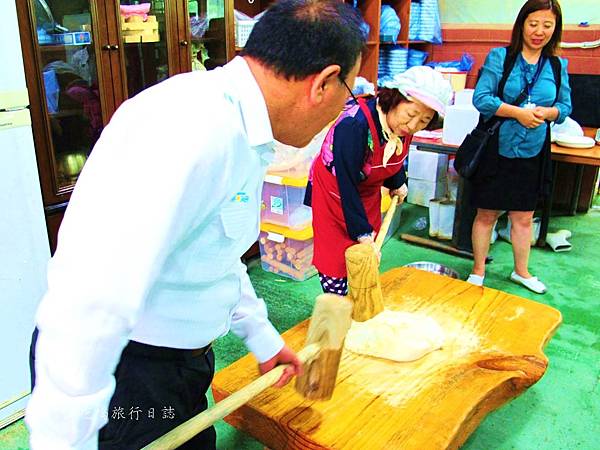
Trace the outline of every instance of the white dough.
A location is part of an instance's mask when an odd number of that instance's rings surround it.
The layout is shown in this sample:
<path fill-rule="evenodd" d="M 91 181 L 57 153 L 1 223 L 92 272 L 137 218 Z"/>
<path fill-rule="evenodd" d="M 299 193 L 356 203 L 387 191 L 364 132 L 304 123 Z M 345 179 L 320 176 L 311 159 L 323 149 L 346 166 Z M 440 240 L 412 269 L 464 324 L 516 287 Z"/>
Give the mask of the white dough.
<path fill-rule="evenodd" d="M 355 353 L 378 357 L 402 362 L 413 361 L 418 359 L 429 353 L 442 347 L 445 337 L 443 331 L 435 320 L 425 315 L 396 311 L 385 310 L 372 319 L 362 322 L 353 322 L 345 341 L 345 347 Z"/>

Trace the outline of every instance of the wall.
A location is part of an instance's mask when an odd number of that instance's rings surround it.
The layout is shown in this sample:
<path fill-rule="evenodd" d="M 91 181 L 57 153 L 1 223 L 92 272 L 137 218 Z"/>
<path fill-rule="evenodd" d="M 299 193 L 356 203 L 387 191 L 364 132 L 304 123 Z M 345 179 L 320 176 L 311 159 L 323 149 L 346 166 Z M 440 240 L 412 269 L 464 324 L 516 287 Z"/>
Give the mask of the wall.
<path fill-rule="evenodd" d="M 438 0 L 441 16 L 444 23 L 501 23 L 512 24 L 520 8 L 524 4 L 524 0 Z M 569 24 L 578 24 L 586 20 L 589 24 L 600 24 L 600 9 L 598 0 L 560 0 L 564 23 Z"/>
<path fill-rule="evenodd" d="M 459 59 L 463 52 L 468 51 L 475 59 L 475 64 L 467 78 L 467 87 L 474 87 L 478 69 L 483 63 L 487 54 L 492 47 L 505 46 L 509 44 L 512 25 L 445 24 L 442 33 L 443 45 L 428 45 L 426 49 L 430 54 L 428 61 L 445 61 Z M 569 63 L 568 69 L 570 74 L 591 74 L 600 75 L 600 47 L 593 49 L 562 49 L 561 56 L 567 58 Z M 595 25 L 585 28 L 578 27 L 573 25 L 566 25 L 563 32 L 563 42 L 579 42 L 600 39 L 600 25 Z"/>

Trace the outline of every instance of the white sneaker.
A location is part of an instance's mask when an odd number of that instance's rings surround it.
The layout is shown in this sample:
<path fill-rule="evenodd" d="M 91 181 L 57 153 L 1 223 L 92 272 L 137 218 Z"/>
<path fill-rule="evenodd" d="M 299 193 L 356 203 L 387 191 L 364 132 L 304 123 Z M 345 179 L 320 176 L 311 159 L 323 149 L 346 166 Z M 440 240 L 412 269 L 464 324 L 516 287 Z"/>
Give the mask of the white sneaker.
<path fill-rule="evenodd" d="M 546 286 L 536 277 L 525 278 L 520 276 L 515 272 L 513 271 L 510 276 L 510 279 L 515 282 L 522 285 L 532 291 L 536 293 L 541 294 L 545 293 L 547 290 Z"/>
<path fill-rule="evenodd" d="M 466 281 L 471 284 L 478 286 L 483 286 L 484 278 L 484 276 L 480 276 L 475 274 L 470 274 Z"/>

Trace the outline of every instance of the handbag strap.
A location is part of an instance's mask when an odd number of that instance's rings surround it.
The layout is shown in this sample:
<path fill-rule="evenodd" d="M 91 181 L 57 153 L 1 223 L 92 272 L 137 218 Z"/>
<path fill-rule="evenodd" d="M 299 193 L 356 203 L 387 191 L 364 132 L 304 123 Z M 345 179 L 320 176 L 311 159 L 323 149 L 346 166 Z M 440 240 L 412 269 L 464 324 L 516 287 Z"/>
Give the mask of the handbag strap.
<path fill-rule="evenodd" d="M 510 47 L 506 47 L 506 56 L 504 60 L 502 77 L 499 81 L 497 95 L 504 103 L 504 88 L 518 57 L 518 53 L 510 53 Z M 494 115 L 485 124 L 485 130 L 491 135 L 496 132 L 505 119 Z M 524 100 L 527 95 L 526 86 L 517 97 L 510 105 L 514 106 L 519 104 Z"/>
<path fill-rule="evenodd" d="M 506 54 L 503 65 L 503 73 L 498 85 L 498 91 L 497 93 L 499 98 L 504 102 L 504 90 L 507 80 L 510 75 L 518 57 L 518 53 L 510 53 L 510 47 L 506 47 Z M 522 95 L 526 95 L 526 94 L 524 89 L 518 97 Z M 515 102 L 511 103 L 515 105 Z"/>
<path fill-rule="evenodd" d="M 498 85 L 498 96 L 503 102 L 504 89 L 507 81 L 517 60 L 518 53 L 510 53 L 510 47 L 506 47 L 506 56 L 503 65 L 503 73 Z M 555 80 L 556 92 L 554 103 L 558 100 L 558 95 L 561 84 L 561 65 L 560 60 L 555 55 L 549 58 Z M 491 135 L 495 133 L 505 119 L 497 116 L 492 116 L 485 124 L 485 130 Z M 527 88 L 525 87 L 517 97 L 510 105 L 517 106 L 527 97 Z"/>
<path fill-rule="evenodd" d="M 555 81 L 556 89 L 555 99 L 554 100 L 553 105 L 558 101 L 558 97 L 562 82 L 561 71 L 562 67 L 559 58 L 556 56 L 552 56 L 550 59 L 551 66 L 552 68 Z"/>

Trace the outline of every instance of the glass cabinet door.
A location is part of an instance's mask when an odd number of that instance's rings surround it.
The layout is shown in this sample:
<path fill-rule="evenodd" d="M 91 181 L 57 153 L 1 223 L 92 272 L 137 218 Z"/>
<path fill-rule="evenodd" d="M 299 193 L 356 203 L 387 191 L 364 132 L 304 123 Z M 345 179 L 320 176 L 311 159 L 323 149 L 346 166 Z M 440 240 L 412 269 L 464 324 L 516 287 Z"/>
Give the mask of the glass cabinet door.
<path fill-rule="evenodd" d="M 127 83 L 127 97 L 130 98 L 146 88 L 166 79 L 169 75 L 169 58 L 167 42 L 168 29 L 166 8 L 171 0 L 155 0 L 143 2 L 135 0 L 120 0 L 120 22 Z"/>
<path fill-rule="evenodd" d="M 103 128 L 103 107 L 99 90 L 97 70 L 97 57 L 94 47 L 96 30 L 92 18 L 90 0 L 31 0 L 31 7 L 39 65 L 39 79 L 42 86 L 43 106 L 48 122 L 48 131 L 53 184 L 55 194 L 67 191 L 73 186 L 91 150 Z"/>
<path fill-rule="evenodd" d="M 189 18 L 189 35 L 191 64 L 192 70 L 209 70 L 227 63 L 227 51 L 225 9 L 225 0 L 186 0 Z"/>

